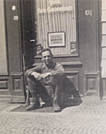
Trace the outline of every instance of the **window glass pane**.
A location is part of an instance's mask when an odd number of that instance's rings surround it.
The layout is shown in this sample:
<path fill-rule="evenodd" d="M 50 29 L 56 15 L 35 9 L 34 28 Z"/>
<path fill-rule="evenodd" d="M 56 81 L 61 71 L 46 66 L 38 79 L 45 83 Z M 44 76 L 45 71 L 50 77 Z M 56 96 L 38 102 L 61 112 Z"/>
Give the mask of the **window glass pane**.
<path fill-rule="evenodd" d="M 106 10 L 102 10 L 102 21 L 106 21 Z"/>
<path fill-rule="evenodd" d="M 101 67 L 102 72 L 100 73 L 102 73 L 102 77 L 106 77 L 106 48 L 102 48 L 102 54 Z"/>
<path fill-rule="evenodd" d="M 106 36 L 102 36 L 102 46 L 106 46 Z"/>
<path fill-rule="evenodd" d="M 102 34 L 106 34 L 106 23 L 102 23 Z"/>
<path fill-rule="evenodd" d="M 106 48 L 102 48 L 102 59 L 105 59 L 106 61 Z"/>
<path fill-rule="evenodd" d="M 101 71 L 102 75 L 103 79 L 105 77 L 106 79 L 106 60 L 102 59 L 101 69 L 102 73 Z"/>
<path fill-rule="evenodd" d="M 70 46 L 70 43 L 73 42 L 77 42 L 76 36 L 76 1 L 74 0 L 36 0 L 37 18 L 37 34 L 38 34 L 37 38 L 37 42 L 43 46 L 44 47 L 52 46 L 51 45 L 48 37 L 49 33 L 55 33 L 55 35 L 61 32 L 65 33 L 64 36 L 65 40 L 65 44 L 63 46 L 61 45 L 57 47 L 55 45 L 51 48 L 54 55 L 69 55 L 73 56 L 72 50 Z M 77 43 L 74 45 L 76 52 L 77 53 L 78 53 L 77 48 Z"/>
<path fill-rule="evenodd" d="M 102 0 L 102 9 L 106 9 L 106 0 Z"/>

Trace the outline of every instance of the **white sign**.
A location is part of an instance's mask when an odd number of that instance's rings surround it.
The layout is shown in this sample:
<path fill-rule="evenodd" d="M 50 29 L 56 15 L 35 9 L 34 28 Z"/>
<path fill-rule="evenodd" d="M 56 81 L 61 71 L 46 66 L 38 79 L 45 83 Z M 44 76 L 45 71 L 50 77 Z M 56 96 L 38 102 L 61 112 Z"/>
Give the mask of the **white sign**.
<path fill-rule="evenodd" d="M 17 16 L 13 16 L 13 20 L 16 21 L 20 20 L 18 19 L 20 18 L 16 15 Z"/>
<path fill-rule="evenodd" d="M 49 47 L 61 47 L 65 46 L 65 37 L 64 32 L 56 32 L 52 33 L 49 33 L 48 36 Z"/>
<path fill-rule="evenodd" d="M 53 8 L 49 8 L 49 7 L 46 9 L 42 9 L 38 8 L 37 11 L 38 14 L 42 14 L 46 13 L 44 14 L 50 13 L 63 12 L 72 12 L 73 9 L 72 6 L 66 6 L 68 7 L 63 7 Z"/>

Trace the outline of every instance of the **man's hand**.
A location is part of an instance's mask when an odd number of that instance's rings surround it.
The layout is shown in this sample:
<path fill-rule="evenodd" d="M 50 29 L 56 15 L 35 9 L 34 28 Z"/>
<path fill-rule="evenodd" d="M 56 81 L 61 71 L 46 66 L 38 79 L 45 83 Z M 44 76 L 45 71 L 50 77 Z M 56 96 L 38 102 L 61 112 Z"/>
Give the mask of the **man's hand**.
<path fill-rule="evenodd" d="M 49 71 L 48 73 L 44 73 L 39 76 L 42 78 L 46 78 L 51 76 L 52 75 Z"/>
<path fill-rule="evenodd" d="M 34 78 L 39 80 L 40 79 L 41 79 L 40 75 L 42 74 L 36 72 L 32 72 L 31 75 L 35 77 Z"/>
<path fill-rule="evenodd" d="M 31 75 L 34 76 L 35 79 L 39 80 L 43 79 L 48 78 L 52 75 L 50 72 L 41 74 L 36 72 L 32 72 Z"/>

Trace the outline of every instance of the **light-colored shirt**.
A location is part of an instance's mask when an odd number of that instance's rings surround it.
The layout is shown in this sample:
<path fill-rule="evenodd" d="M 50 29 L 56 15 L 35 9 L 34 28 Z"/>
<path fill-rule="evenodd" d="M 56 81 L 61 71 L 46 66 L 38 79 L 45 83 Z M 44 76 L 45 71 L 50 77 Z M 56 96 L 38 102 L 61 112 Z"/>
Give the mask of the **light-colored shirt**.
<path fill-rule="evenodd" d="M 45 63 L 43 63 L 39 65 L 34 67 L 31 69 L 28 70 L 32 73 L 33 72 L 44 73 L 48 73 L 49 71 L 52 75 L 63 74 L 64 74 L 64 69 L 62 65 L 58 63 L 54 63 L 50 65 L 52 66 L 48 67 L 47 67 Z"/>

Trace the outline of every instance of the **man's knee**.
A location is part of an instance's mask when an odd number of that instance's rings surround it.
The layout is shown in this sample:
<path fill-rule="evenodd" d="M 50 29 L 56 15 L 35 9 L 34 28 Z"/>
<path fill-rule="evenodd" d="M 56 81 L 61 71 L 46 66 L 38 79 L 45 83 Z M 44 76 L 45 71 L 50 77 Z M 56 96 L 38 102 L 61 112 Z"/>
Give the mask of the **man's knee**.
<path fill-rule="evenodd" d="M 65 76 L 66 75 L 62 74 L 60 75 L 59 73 L 57 76 L 56 74 L 53 78 L 53 82 L 57 85 L 63 85 Z"/>

